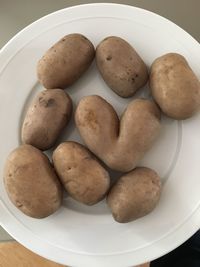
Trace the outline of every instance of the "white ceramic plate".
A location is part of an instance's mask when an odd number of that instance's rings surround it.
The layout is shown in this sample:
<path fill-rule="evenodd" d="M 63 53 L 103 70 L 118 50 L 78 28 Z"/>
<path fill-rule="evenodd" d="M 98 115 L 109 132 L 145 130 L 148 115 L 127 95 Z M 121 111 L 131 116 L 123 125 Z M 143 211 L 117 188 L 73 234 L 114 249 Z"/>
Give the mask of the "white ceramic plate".
<path fill-rule="evenodd" d="M 145 217 L 128 224 L 119 224 L 114 221 L 108 210 L 104 201 L 93 207 L 86 207 L 66 197 L 60 210 L 48 218 L 41 220 L 29 218 L 17 210 L 10 202 L 5 191 L 2 180 L 0 180 L 0 223 L 13 237 L 25 246 L 37 253 L 54 261 L 73 266 L 90 267 L 109 267 L 113 266 L 118 267 L 135 265 L 158 257 L 173 249 L 190 237 L 198 228 L 200 223 L 200 114 L 191 119 L 179 122 L 163 117 L 163 128 L 159 139 L 142 161 L 141 165 L 152 167 L 161 175 L 164 184 L 162 197 L 158 206 L 152 213 Z M 200 78 L 200 46 L 191 36 L 170 21 L 148 11 L 128 6 L 111 4 L 94 4 L 74 7 L 58 11 L 45 17 L 30 25 L 18 34 L 0 51 L 0 131 L 1 135 L 0 162 L 0 171 L 2 175 L 4 161 L 9 152 L 20 144 L 20 127 L 28 104 L 36 92 L 42 88 L 37 82 L 36 73 L 36 63 L 45 51 L 55 42 L 63 36 L 70 33 L 77 32 L 84 34 L 96 45 L 105 37 L 111 35 L 118 35 L 130 42 L 136 49 L 149 66 L 156 57 L 168 52 L 179 52 L 185 56 L 196 73 Z M 94 63 L 86 74 L 67 91 L 71 96 L 75 106 L 83 95 L 98 94 L 106 98 L 120 114 L 131 99 L 122 99 L 115 94 L 107 87 L 98 73 Z M 63 140 L 81 140 L 72 122 L 70 126 L 62 136 Z M 144 88 L 136 96 L 149 96 L 148 88 Z"/>

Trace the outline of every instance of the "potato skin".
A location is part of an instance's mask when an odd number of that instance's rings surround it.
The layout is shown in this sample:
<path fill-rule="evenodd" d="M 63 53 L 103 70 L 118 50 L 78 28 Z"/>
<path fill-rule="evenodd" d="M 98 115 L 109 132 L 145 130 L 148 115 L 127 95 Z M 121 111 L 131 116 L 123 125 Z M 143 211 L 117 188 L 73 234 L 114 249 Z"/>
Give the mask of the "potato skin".
<path fill-rule="evenodd" d="M 8 157 L 4 170 L 4 180 L 5 188 L 10 199 L 15 206 L 25 214 L 34 218 L 43 218 L 48 216 L 55 212 L 59 208 L 61 204 L 62 196 L 62 189 L 58 179 L 46 155 L 45 155 L 39 150 L 30 145 L 21 145 L 21 146 L 12 151 Z"/>
<path fill-rule="evenodd" d="M 141 99 L 134 100 L 128 105 L 121 118 L 121 122 L 120 123 L 116 113 L 112 106 L 102 98 L 94 95 L 95 96 L 89 96 L 82 98 L 77 107 L 75 114 L 75 122 L 81 136 L 88 148 L 108 166 L 112 169 L 125 172 L 132 170 L 142 158 L 147 150 L 151 147 L 154 141 L 157 137 L 160 131 L 161 126 L 160 123 L 160 111 L 157 106 L 153 101 Z"/>
<path fill-rule="evenodd" d="M 22 126 L 21 137 L 23 143 L 32 145 L 42 150 L 46 150 L 54 145 L 58 137 L 62 131 L 69 121 L 72 111 L 72 102 L 70 97 L 63 90 L 59 89 L 53 90 L 45 90 L 39 93 L 33 101 L 27 112 Z"/>
<path fill-rule="evenodd" d="M 146 215 L 152 211 L 155 207 L 160 199 L 161 189 L 161 182 L 158 174 L 154 171 L 148 168 L 140 167 L 122 176 L 117 182 L 111 189 L 108 195 L 107 199 L 107 203 L 111 210 L 114 218 L 117 222 L 122 223 L 126 223 L 137 219 Z"/>
<path fill-rule="evenodd" d="M 96 60 L 97 66 L 104 80 L 111 89 L 117 94 L 122 97 L 129 97 L 133 95 L 137 90 L 145 85 L 148 79 L 148 71 L 146 66 L 144 62 L 131 45 L 127 42 L 121 38 L 115 36 L 111 36 L 106 38 L 97 46 L 96 53 Z"/>
<path fill-rule="evenodd" d="M 44 55 L 39 61 L 37 65 L 37 71 L 38 79 L 43 86 L 48 89 L 61 88 L 63 89 L 73 84 L 88 68 L 92 62 L 94 58 L 95 54 L 95 50 L 93 44 L 84 36 L 78 33 L 74 33 L 65 36 L 52 46 Z"/>
<path fill-rule="evenodd" d="M 156 59 L 153 63 L 151 67 L 150 78 L 150 86 L 152 94 L 155 100 L 165 114 L 170 117 L 178 120 L 182 119 L 186 119 L 190 117 L 196 113 L 199 109 L 200 105 L 200 83 L 198 79 L 188 64 L 185 58 L 179 54 L 174 53 L 170 53 L 162 56 Z"/>
<path fill-rule="evenodd" d="M 64 187 L 71 197 L 78 201 L 88 205 L 92 205 L 102 200 L 109 188 L 110 184 L 110 179 L 108 173 L 85 147 L 78 143 L 74 142 L 65 142 L 60 144 L 53 153 L 53 161 L 55 169 Z"/>

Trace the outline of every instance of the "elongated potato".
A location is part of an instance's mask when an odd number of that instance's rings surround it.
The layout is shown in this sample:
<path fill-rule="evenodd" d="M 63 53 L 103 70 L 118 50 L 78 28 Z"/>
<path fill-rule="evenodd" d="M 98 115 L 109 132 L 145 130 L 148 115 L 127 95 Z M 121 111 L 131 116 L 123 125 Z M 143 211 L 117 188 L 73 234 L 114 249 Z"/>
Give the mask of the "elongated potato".
<path fill-rule="evenodd" d="M 80 101 L 75 112 L 75 118 L 76 124 L 81 136 L 88 148 L 108 166 L 112 169 L 125 172 L 134 169 L 145 153 L 152 145 L 159 133 L 160 129 L 160 112 L 157 106 L 153 101 L 141 99 L 133 100 L 128 106 L 123 114 L 120 123 L 116 113 L 112 106 L 102 98 L 99 96 L 87 96 Z"/>
<path fill-rule="evenodd" d="M 200 105 L 200 83 L 198 79 L 188 64 L 185 58 L 178 54 L 174 53 L 170 53 L 156 59 L 152 65 L 151 69 L 150 78 L 150 85 L 153 97 L 164 113 L 170 117 L 177 119 L 186 119 L 190 117 L 196 113 L 199 109 Z"/>
<path fill-rule="evenodd" d="M 10 199 L 14 205 L 24 213 L 29 216 L 36 218 L 43 218 L 48 216 L 55 212 L 59 208 L 61 204 L 62 196 L 62 191 L 61 186 L 52 166 L 51 165 L 46 155 L 45 155 L 39 150 L 30 145 L 22 145 L 10 153 L 6 162 L 4 170 L 4 182 L 6 190 Z"/>
<path fill-rule="evenodd" d="M 58 137 L 62 131 L 69 121 L 72 111 L 72 103 L 71 99 L 63 90 L 59 89 L 53 90 L 46 90 L 39 93 L 33 101 L 31 105 L 28 110 L 23 123 L 21 134 L 22 142 L 26 144 L 30 144 L 42 150 L 46 150 L 54 145 Z"/>
<path fill-rule="evenodd" d="M 108 173 L 85 147 L 75 142 L 64 142 L 57 147 L 53 154 L 53 160 L 54 166 L 59 177 L 66 190 L 72 198 L 78 201 L 88 205 L 92 205 L 100 201 L 104 197 L 106 193 L 109 188 L 110 182 L 109 174 Z"/>
<path fill-rule="evenodd" d="M 48 89 L 61 88 L 63 89 L 73 84 L 88 68 L 92 62 L 95 54 L 95 50 L 91 42 L 84 36 L 80 34 L 74 33 L 65 36 L 50 48 L 39 61 L 37 67 L 37 71 L 38 79 L 43 86 Z"/>
<path fill-rule="evenodd" d="M 141 217 L 145 216 L 153 210 L 157 204 L 159 200 L 161 192 L 161 182 L 158 174 L 154 171 L 148 168 L 141 167 L 134 170 L 127 174 L 123 175 L 111 189 L 108 195 L 107 200 L 108 205 L 112 212 L 114 218 L 117 222 L 124 223 L 129 222 Z"/>
<path fill-rule="evenodd" d="M 145 85 L 148 79 L 148 71 L 146 66 L 142 59 L 131 45 L 121 38 L 114 36 L 105 38 L 97 47 L 96 52 L 96 60 L 97 66 L 104 80 L 111 89 L 121 97 L 129 97 L 133 95 L 138 89 Z"/>

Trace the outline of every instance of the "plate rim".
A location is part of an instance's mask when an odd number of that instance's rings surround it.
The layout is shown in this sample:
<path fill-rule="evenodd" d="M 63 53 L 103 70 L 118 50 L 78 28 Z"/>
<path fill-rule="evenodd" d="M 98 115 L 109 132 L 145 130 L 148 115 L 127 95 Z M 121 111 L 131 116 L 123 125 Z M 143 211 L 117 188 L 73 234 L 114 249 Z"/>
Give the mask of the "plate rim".
<path fill-rule="evenodd" d="M 91 255 L 85 255 L 69 251 L 63 251 L 65 255 L 55 247 L 48 243 L 48 247 L 39 247 L 40 241 L 36 235 L 34 240 L 30 243 L 28 236 L 31 237 L 30 233 L 24 234 L 27 230 L 16 219 L 16 225 L 13 221 L 13 218 L 5 208 L 0 197 L 0 206 L 3 210 L 0 214 L 0 225 L 18 241 L 34 252 L 51 260 L 56 261 L 62 264 L 68 264 L 77 266 L 81 266 L 80 263 L 90 266 L 101 266 L 110 266 L 117 261 L 118 266 L 122 266 L 126 262 L 130 265 L 133 255 L 131 251 L 123 254 L 105 256 Z M 110 6 L 119 8 L 121 7 L 129 9 L 136 9 L 150 14 L 155 17 L 156 16 L 172 26 L 177 28 L 180 32 L 190 38 L 190 43 L 192 39 L 194 44 L 199 46 L 197 40 L 177 25 L 169 20 L 153 12 L 141 8 L 128 5 L 111 3 L 94 3 L 88 4 L 78 5 L 58 10 L 39 19 L 27 26 L 10 39 L 4 47 L 0 51 L 0 62 L 3 67 L 0 71 L 0 75 L 4 68 L 9 62 L 9 58 L 6 60 L 10 48 L 22 36 L 31 30 L 31 28 L 37 26 L 41 22 L 47 20 L 51 17 L 57 15 L 61 12 L 67 12 L 70 10 L 80 9 L 84 7 L 102 7 L 104 8 Z M 181 225 L 177 230 L 176 234 L 176 238 L 174 238 L 174 232 L 170 234 L 162 239 L 155 242 L 159 244 L 163 240 L 163 248 L 157 247 L 157 249 L 153 243 L 153 258 L 149 249 L 146 254 L 136 256 L 134 251 L 134 264 L 139 264 L 154 259 L 163 255 L 177 247 L 196 231 L 199 229 L 200 208 L 198 208 L 186 222 Z M 14 230 L 18 224 L 18 231 Z M 9 223 L 6 219 L 10 218 Z M 69 262 L 65 262 L 67 258 Z M 177 237 L 179 232 L 179 239 Z M 77 254 L 79 258 L 77 261 Z"/>

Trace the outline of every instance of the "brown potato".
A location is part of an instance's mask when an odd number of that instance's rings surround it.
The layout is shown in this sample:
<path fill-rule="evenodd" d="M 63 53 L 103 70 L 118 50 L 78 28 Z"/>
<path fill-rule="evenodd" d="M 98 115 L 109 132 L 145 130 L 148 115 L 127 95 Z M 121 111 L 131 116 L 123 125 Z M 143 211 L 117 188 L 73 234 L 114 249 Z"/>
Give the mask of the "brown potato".
<path fill-rule="evenodd" d="M 46 150 L 53 146 L 61 132 L 67 124 L 71 116 L 72 110 L 72 103 L 71 99 L 63 90 L 59 89 L 53 90 L 46 90 L 39 93 L 33 101 L 31 105 L 28 110 L 23 123 L 21 134 L 22 142 L 26 144 L 30 144 L 42 150 Z"/>
<path fill-rule="evenodd" d="M 145 64 L 141 58 L 130 44 L 121 38 L 114 36 L 105 38 L 97 47 L 96 52 L 96 60 L 97 66 L 104 80 L 111 89 L 121 97 L 129 97 L 133 95 L 137 90 L 145 85 L 148 79 L 148 72 L 147 68 Z"/>
<path fill-rule="evenodd" d="M 45 155 L 39 150 L 30 145 L 22 145 L 10 153 L 6 162 L 4 170 L 4 182 L 7 193 L 9 197 L 13 204 L 25 214 L 32 217 L 37 218 L 43 218 L 48 216 L 55 212 L 59 208 L 61 204 L 62 196 L 62 189 L 58 179 L 46 155 Z"/>
<path fill-rule="evenodd" d="M 164 113 L 170 117 L 177 119 L 186 119 L 190 117 L 199 110 L 200 104 L 200 83 L 184 57 L 178 54 L 174 53 L 170 53 L 156 59 L 152 65 L 151 69 L 150 78 L 150 85 L 153 97 Z"/>
<path fill-rule="evenodd" d="M 107 165 L 112 169 L 125 172 L 134 169 L 145 153 L 152 145 L 160 130 L 160 112 L 156 104 L 150 100 L 138 99 L 131 102 L 130 103 L 123 114 L 120 123 L 116 113 L 112 106 L 102 98 L 99 96 L 86 96 L 79 103 L 75 113 L 75 118 L 76 124 L 81 136 L 89 149 Z"/>
<path fill-rule="evenodd" d="M 85 147 L 78 143 L 74 142 L 64 142 L 57 147 L 53 154 L 53 160 L 54 166 L 59 177 L 66 190 L 72 198 L 78 201 L 88 205 L 92 205 L 102 200 L 109 188 L 110 182 L 109 174 L 100 164 L 92 154 Z"/>
<path fill-rule="evenodd" d="M 37 71 L 38 79 L 43 86 L 48 89 L 60 88 L 64 89 L 72 84 L 86 71 L 92 62 L 94 58 L 95 54 L 95 50 L 93 44 L 84 36 L 80 34 L 74 33 L 65 36 L 59 41 L 50 48 L 39 61 L 37 67 Z"/>
<path fill-rule="evenodd" d="M 111 189 L 108 195 L 107 200 L 108 205 L 112 212 L 113 217 L 117 222 L 124 223 L 129 222 L 141 217 L 145 216 L 153 210 L 157 204 L 159 200 L 161 192 L 161 182 L 159 177 L 156 172 L 148 168 L 141 167 L 134 170 L 127 174 L 123 175 Z"/>

